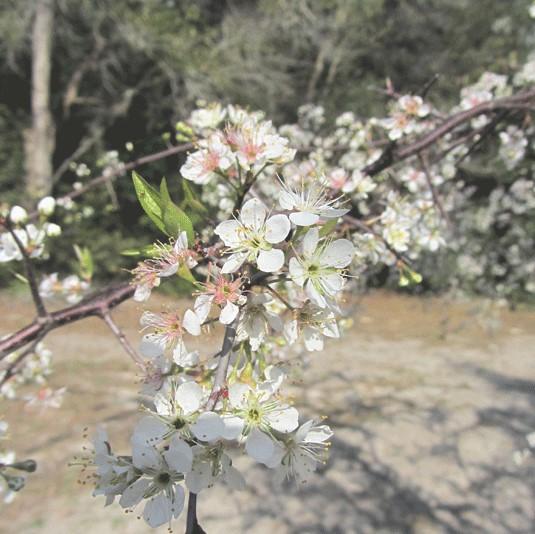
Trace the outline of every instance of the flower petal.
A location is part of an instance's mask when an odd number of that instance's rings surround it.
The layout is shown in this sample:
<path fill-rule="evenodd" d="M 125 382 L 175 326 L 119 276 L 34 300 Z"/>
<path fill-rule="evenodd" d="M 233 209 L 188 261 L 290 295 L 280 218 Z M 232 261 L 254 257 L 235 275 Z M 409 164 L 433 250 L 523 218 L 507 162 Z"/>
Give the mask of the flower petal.
<path fill-rule="evenodd" d="M 234 246 L 240 243 L 239 229 L 241 225 L 238 221 L 234 220 L 229 220 L 221 222 L 215 229 L 214 233 L 220 237 L 223 241 L 226 246 Z"/>
<path fill-rule="evenodd" d="M 343 268 L 350 264 L 353 258 L 354 252 L 354 246 L 348 239 L 339 239 L 330 243 L 321 254 L 320 262 L 322 266 L 328 266 L 338 268 Z"/>
<path fill-rule="evenodd" d="M 310 226 L 316 223 L 320 218 L 318 214 L 307 212 L 297 212 L 289 215 L 290 220 L 296 225 L 305 227 Z"/>
<path fill-rule="evenodd" d="M 146 504 L 144 509 L 143 516 L 144 519 L 150 527 L 155 528 L 164 524 L 169 523 L 173 515 L 172 507 L 172 503 L 168 496 L 162 493 L 161 493 L 156 496 L 149 499 Z"/>
<path fill-rule="evenodd" d="M 201 331 L 201 323 L 198 316 L 192 310 L 188 309 L 184 314 L 182 323 L 187 332 L 192 335 L 196 336 L 200 335 Z"/>
<path fill-rule="evenodd" d="M 272 428 L 279 432 L 286 433 L 291 432 L 298 427 L 298 419 L 299 415 L 297 410 L 293 407 L 283 407 L 280 409 L 269 413 L 266 418 Z"/>
<path fill-rule="evenodd" d="M 249 435 L 246 442 L 245 449 L 248 455 L 258 462 L 264 463 L 269 461 L 273 454 L 275 449 L 275 445 L 272 439 L 267 435 L 259 430 L 254 428 Z"/>
<path fill-rule="evenodd" d="M 182 409 L 185 414 L 187 415 L 196 411 L 199 409 L 203 395 L 203 389 L 197 383 L 189 381 L 182 384 L 177 388 L 175 395 L 175 400 Z"/>
<path fill-rule="evenodd" d="M 319 232 L 318 228 L 312 228 L 308 230 L 303 239 L 302 245 L 303 255 L 307 258 L 311 258 L 313 255 L 318 245 L 319 239 Z"/>
<path fill-rule="evenodd" d="M 227 301 L 226 305 L 221 311 L 219 319 L 221 323 L 226 325 L 231 323 L 236 317 L 239 311 L 239 307 L 231 302 Z"/>
<path fill-rule="evenodd" d="M 284 252 L 279 249 L 272 249 L 268 251 L 262 250 L 259 254 L 257 258 L 257 263 L 258 269 L 264 272 L 275 272 L 281 269 L 284 264 Z"/>
<path fill-rule="evenodd" d="M 272 244 L 276 244 L 282 242 L 287 236 L 290 231 L 291 227 L 290 221 L 289 221 L 287 216 L 282 214 L 278 214 L 271 217 L 266 221 L 266 228 L 265 237 L 266 241 Z"/>
<path fill-rule="evenodd" d="M 182 440 L 175 435 L 170 442 L 168 450 L 163 453 L 163 455 L 169 467 L 177 473 L 188 473 L 191 469 L 193 458 L 193 454 L 191 448 Z"/>
<path fill-rule="evenodd" d="M 226 261 L 221 270 L 221 274 L 226 274 L 233 273 L 239 269 L 247 258 L 247 253 L 240 252 L 242 253 L 235 253 L 230 256 Z"/>
<path fill-rule="evenodd" d="M 200 294 L 196 299 L 194 305 L 194 311 L 197 315 L 201 323 L 204 323 L 210 312 L 211 307 L 213 299 L 213 295 L 207 294 Z"/>
<path fill-rule="evenodd" d="M 253 198 L 246 202 L 240 210 L 240 219 L 244 225 L 255 230 L 260 230 L 264 224 L 267 214 L 266 208 L 260 200 Z"/>
<path fill-rule="evenodd" d="M 225 430 L 225 426 L 219 415 L 215 412 L 207 411 L 200 414 L 195 423 L 190 426 L 191 431 L 194 435 L 194 436 L 203 441 L 212 441 L 221 437 Z"/>
<path fill-rule="evenodd" d="M 121 497 L 119 501 L 120 506 L 124 508 L 130 508 L 135 506 L 142 500 L 145 493 L 147 489 L 150 484 L 150 480 L 144 478 L 140 478 L 126 488 L 123 492 Z"/>

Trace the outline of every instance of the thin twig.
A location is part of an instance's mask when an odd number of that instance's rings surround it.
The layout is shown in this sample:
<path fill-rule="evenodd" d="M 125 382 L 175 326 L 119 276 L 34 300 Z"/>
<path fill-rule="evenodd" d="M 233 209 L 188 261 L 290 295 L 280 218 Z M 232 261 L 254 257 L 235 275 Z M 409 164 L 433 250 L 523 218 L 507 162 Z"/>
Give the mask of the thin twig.
<path fill-rule="evenodd" d="M 46 335 L 46 331 L 44 331 L 31 343 L 29 347 L 22 352 L 6 369 L 4 375 L 0 381 L 0 388 L 13 376 L 19 371 L 19 366 L 30 354 L 34 353 L 37 346 Z"/>
<path fill-rule="evenodd" d="M 432 179 L 427 162 L 424 155 L 422 153 L 418 153 L 418 158 L 426 179 L 426 181 L 431 192 L 434 204 L 439 211 L 442 217 L 446 222 L 451 227 L 451 221 L 441 202 L 435 186 L 433 183 Z"/>
<path fill-rule="evenodd" d="M 143 361 L 135 350 L 130 343 L 124 333 L 121 329 L 113 319 L 108 309 L 102 312 L 101 317 L 110 329 L 114 335 L 118 340 L 125 350 L 132 358 L 135 363 L 140 367 L 144 367 Z"/>
<path fill-rule="evenodd" d="M 22 256 L 22 259 L 25 267 L 26 275 L 38 317 L 46 322 L 48 315 L 46 308 L 39 292 L 36 275 L 31 259 L 21 241 L 14 230 L 10 221 L 6 218 L 4 225 L 14 240 Z"/>

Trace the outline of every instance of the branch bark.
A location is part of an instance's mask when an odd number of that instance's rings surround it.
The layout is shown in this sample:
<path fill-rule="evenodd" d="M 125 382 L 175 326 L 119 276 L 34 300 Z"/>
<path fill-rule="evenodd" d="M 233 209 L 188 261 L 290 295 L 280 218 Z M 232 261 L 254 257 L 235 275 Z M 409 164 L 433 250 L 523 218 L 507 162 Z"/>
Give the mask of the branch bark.
<path fill-rule="evenodd" d="M 50 109 L 50 78 L 52 59 L 52 43 L 54 12 L 54 0 L 37 0 L 36 5 L 32 39 L 32 93 L 31 97 L 32 109 L 32 126 L 26 135 L 25 143 L 26 165 L 26 191 L 28 196 L 33 199 L 41 197 L 49 193 L 52 187 L 52 157 L 55 145 L 54 123 Z"/>
<path fill-rule="evenodd" d="M 8 336 L 0 341 L 0 361 L 9 354 L 30 342 L 38 338 L 43 332 L 47 333 L 64 325 L 92 316 L 102 317 L 106 313 L 134 295 L 135 287 L 127 283 L 121 285 L 108 287 L 93 295 L 88 297 L 79 303 L 48 314 L 48 320 L 45 322 L 37 320 Z"/>

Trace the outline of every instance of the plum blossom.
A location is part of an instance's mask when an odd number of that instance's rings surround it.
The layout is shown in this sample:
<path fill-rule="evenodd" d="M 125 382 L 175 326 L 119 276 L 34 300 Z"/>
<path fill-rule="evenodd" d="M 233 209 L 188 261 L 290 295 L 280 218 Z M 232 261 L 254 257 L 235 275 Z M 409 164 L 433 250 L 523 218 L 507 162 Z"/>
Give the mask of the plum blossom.
<path fill-rule="evenodd" d="M 166 523 L 170 524 L 173 518 L 177 518 L 183 510 L 185 498 L 184 488 L 178 483 L 184 480 L 185 474 L 189 472 L 191 468 L 193 456 L 191 449 L 186 443 L 175 436 L 170 442 L 167 450 L 160 452 L 156 448 L 148 446 L 133 445 L 132 463 L 134 467 L 140 474 L 137 479 L 126 487 L 118 503 L 124 508 L 130 509 L 136 507 L 143 499 L 147 501 L 144 507 L 143 517 L 149 526 L 155 528 Z"/>
<path fill-rule="evenodd" d="M 225 453 L 221 443 L 217 443 L 216 445 L 207 447 L 196 445 L 192 447 L 193 457 L 192 470 L 188 472 L 185 479 L 185 483 L 188 489 L 194 493 L 198 493 L 204 489 L 211 487 L 219 480 L 225 483 L 231 488 L 235 490 L 243 490 L 245 487 L 245 480 L 239 471 L 232 465 L 232 461 L 229 455 Z"/>
<path fill-rule="evenodd" d="M 248 298 L 246 306 L 238 324 L 237 331 L 237 340 L 244 340 L 248 339 L 252 350 L 257 351 L 266 337 L 271 331 L 278 332 L 282 331 L 283 324 L 279 315 L 268 309 L 269 304 L 273 301 L 272 297 L 265 293 L 252 293 Z"/>
<path fill-rule="evenodd" d="M 149 444 L 156 443 L 177 433 L 188 438 L 194 436 L 201 441 L 211 441 L 221 438 L 225 433 L 225 424 L 219 415 L 211 411 L 202 411 L 203 400 L 206 400 L 206 395 L 202 387 L 194 382 L 189 381 L 179 384 L 175 382 L 169 382 L 154 396 L 154 403 L 156 411 L 142 418 L 137 425 L 132 438 L 133 442 Z"/>
<path fill-rule="evenodd" d="M 258 199 L 254 198 L 245 203 L 242 209 L 238 220 L 228 220 L 221 223 L 216 227 L 215 232 L 223 241 L 231 253 L 220 271 L 225 274 L 236 272 L 245 261 L 255 262 L 259 270 L 266 272 L 276 272 L 282 268 L 284 261 L 284 254 L 282 250 L 273 248 L 273 245 L 280 243 L 285 240 L 291 228 L 290 222 L 286 216 L 282 214 L 274 215 L 268 218 L 265 206 Z"/>
<path fill-rule="evenodd" d="M 248 118 L 237 126 L 227 128 L 225 134 L 227 143 L 231 148 L 241 168 L 248 171 L 254 168 L 260 168 L 265 165 L 270 164 L 276 164 L 281 165 L 293 160 L 296 151 L 287 147 L 289 140 L 275 133 L 270 121 L 257 122 Z"/>
<path fill-rule="evenodd" d="M 282 458 L 279 465 L 276 469 L 275 480 L 280 483 L 285 479 L 295 478 L 298 483 L 302 483 L 306 482 L 311 473 L 315 471 L 318 463 L 324 463 L 325 461 L 330 444 L 328 440 L 334 435 L 328 425 L 314 425 L 314 420 L 309 420 L 298 428 L 294 433 L 284 437 L 281 441 L 283 449 Z"/>
<path fill-rule="evenodd" d="M 254 459 L 269 466 L 274 459 L 277 449 L 277 442 L 273 437 L 273 432 L 285 434 L 291 432 L 298 427 L 298 413 L 296 409 L 273 398 L 268 392 L 255 390 L 246 384 L 237 381 L 229 387 L 228 396 L 230 404 L 233 409 L 234 417 L 243 424 L 245 436 L 245 451 Z"/>
<path fill-rule="evenodd" d="M 340 336 L 335 314 L 332 311 L 320 308 L 312 304 L 308 304 L 294 312 L 294 317 L 284 325 L 284 334 L 287 341 L 291 344 L 295 343 L 301 334 L 307 351 L 321 351 L 324 347 L 323 337 L 335 338 L 339 338 Z"/>
<path fill-rule="evenodd" d="M 350 210 L 332 207 L 339 202 L 340 198 L 328 199 L 325 187 L 316 182 L 307 185 L 302 181 L 299 190 L 294 190 L 288 185 L 281 181 L 282 189 L 279 194 L 279 203 L 283 209 L 292 211 L 288 218 L 294 223 L 299 226 L 311 226 L 319 221 L 320 217 L 327 218 L 337 218 L 346 214 Z"/>
<path fill-rule="evenodd" d="M 187 309 L 181 320 L 179 312 L 163 312 L 159 314 L 147 311 L 143 313 L 140 322 L 144 329 L 151 328 L 151 332 L 144 335 L 144 340 L 160 345 L 164 349 L 168 349 L 173 351 L 173 359 L 178 363 L 187 354 L 187 350 L 183 341 L 183 337 L 186 332 L 194 336 L 200 335 L 201 331 L 201 326 L 199 318 L 194 311 Z"/>
<path fill-rule="evenodd" d="M 351 263 L 354 253 L 354 246 L 348 239 L 341 239 L 320 243 L 319 232 L 317 228 L 311 228 L 302 240 L 301 255 L 290 258 L 289 269 L 291 278 L 299 286 L 304 288 L 307 295 L 315 304 L 322 308 L 327 307 L 344 285 L 344 280 L 341 271 Z"/>
<path fill-rule="evenodd" d="M 188 248 L 188 241 L 186 232 L 181 232 L 171 247 L 160 243 L 156 243 L 156 250 L 153 258 L 140 262 L 136 268 L 131 271 L 134 277 L 132 283 L 136 288 L 133 299 L 141 303 L 149 299 L 152 289 L 159 286 L 161 278 L 173 276 L 178 270 L 181 265 L 185 265 L 190 269 L 197 265 L 197 256 L 195 252 Z"/>
<path fill-rule="evenodd" d="M 199 143 L 200 149 L 189 155 L 185 163 L 180 170 L 182 176 L 186 179 L 202 186 L 218 176 L 218 171 L 222 172 L 228 169 L 233 163 L 233 157 L 230 149 L 221 135 L 216 133 L 211 135 L 208 139 L 204 140 Z"/>
<path fill-rule="evenodd" d="M 239 313 L 239 306 L 244 304 L 247 300 L 246 296 L 242 294 L 240 288 L 243 282 L 241 277 L 231 280 L 221 274 L 216 274 L 213 281 L 210 280 L 211 271 L 209 274 L 209 278 L 203 285 L 203 290 L 197 297 L 194 304 L 194 310 L 201 322 L 204 322 L 209 315 L 212 304 L 216 304 L 222 308 L 219 317 L 219 321 L 223 324 L 231 324 Z"/>

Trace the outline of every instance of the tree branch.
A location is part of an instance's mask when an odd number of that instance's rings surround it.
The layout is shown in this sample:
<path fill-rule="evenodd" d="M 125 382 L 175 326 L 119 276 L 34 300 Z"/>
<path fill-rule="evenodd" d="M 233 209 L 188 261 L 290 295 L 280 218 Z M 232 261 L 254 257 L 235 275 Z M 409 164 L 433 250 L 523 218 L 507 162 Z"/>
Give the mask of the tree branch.
<path fill-rule="evenodd" d="M 17 246 L 21 254 L 32 296 L 37 314 L 41 321 L 46 323 L 48 320 L 48 314 L 45 306 L 39 292 L 36 275 L 31 259 L 26 250 L 23 244 L 14 230 L 8 216 L 3 223 L 5 227 L 11 235 Z"/>
<path fill-rule="evenodd" d="M 133 296 L 135 290 L 134 286 L 127 284 L 108 287 L 97 293 L 86 298 L 79 303 L 48 314 L 48 318 L 47 322 L 36 320 L 18 331 L 8 336 L 0 341 L 0 361 L 7 356 L 7 355 L 39 337 L 43 332 L 47 334 L 51 331 L 66 324 L 72 323 L 90 316 L 97 316 L 101 317 L 111 309 Z"/>
<path fill-rule="evenodd" d="M 415 141 L 404 146 L 389 145 L 378 159 L 362 169 L 362 173 L 373 176 L 397 163 L 417 154 L 428 148 L 433 144 L 450 132 L 462 124 L 471 120 L 477 116 L 497 111 L 515 109 L 525 109 L 529 102 L 535 99 L 535 86 L 525 91 L 519 93 L 510 97 L 501 98 L 482 103 L 464 111 L 459 112 L 449 117 L 440 125 L 430 132 L 424 135 Z"/>

